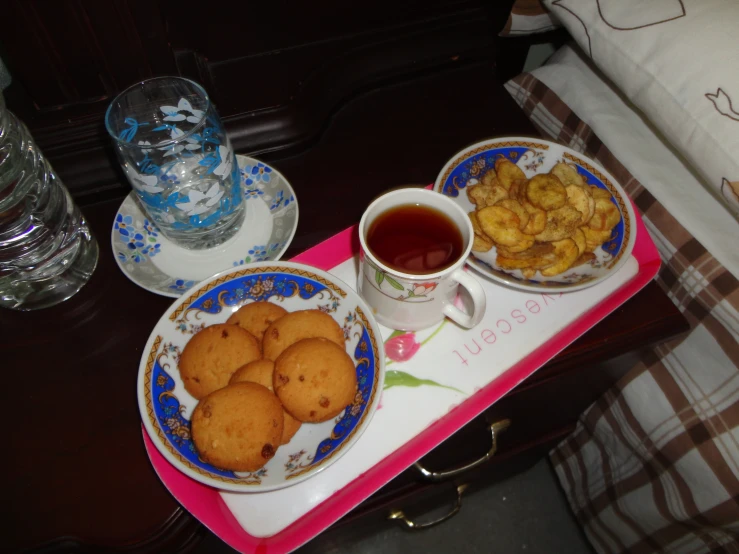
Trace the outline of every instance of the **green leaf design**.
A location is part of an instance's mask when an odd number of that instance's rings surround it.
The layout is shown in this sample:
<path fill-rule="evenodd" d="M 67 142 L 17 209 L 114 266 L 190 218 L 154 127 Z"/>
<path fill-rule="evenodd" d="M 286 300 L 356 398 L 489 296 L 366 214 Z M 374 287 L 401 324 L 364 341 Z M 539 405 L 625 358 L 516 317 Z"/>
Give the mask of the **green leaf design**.
<path fill-rule="evenodd" d="M 375 279 L 378 286 L 380 286 L 385 278 L 385 274 L 382 272 L 378 270 L 376 270 L 376 272 Z"/>
<path fill-rule="evenodd" d="M 412 387 L 419 387 L 423 385 L 434 386 L 451 390 L 464 394 L 464 392 L 456 388 L 440 384 L 432 380 L 424 379 L 420 379 L 402 371 L 394 370 L 386 371 L 384 385 L 384 391 L 395 386 Z"/>
<path fill-rule="evenodd" d="M 394 288 L 398 290 L 403 291 L 405 290 L 403 286 L 394 279 L 391 277 L 386 275 L 385 278 L 390 285 Z"/>

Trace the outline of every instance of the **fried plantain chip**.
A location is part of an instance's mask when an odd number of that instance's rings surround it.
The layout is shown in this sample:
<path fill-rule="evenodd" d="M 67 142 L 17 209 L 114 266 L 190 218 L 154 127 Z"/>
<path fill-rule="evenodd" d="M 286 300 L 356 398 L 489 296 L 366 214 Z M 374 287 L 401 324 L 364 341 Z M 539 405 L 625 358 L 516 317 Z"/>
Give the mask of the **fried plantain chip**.
<path fill-rule="evenodd" d="M 488 186 L 479 184 L 467 188 L 467 195 L 469 200 L 476 205 L 478 209 L 494 205 L 499 201 L 508 198 L 508 192 L 501 186 Z"/>
<path fill-rule="evenodd" d="M 548 277 L 558 275 L 568 270 L 580 255 L 576 244 L 574 240 L 568 238 L 553 243 L 557 260 L 554 264 L 547 267 L 541 270 L 541 275 Z"/>
<path fill-rule="evenodd" d="M 518 201 L 510 198 L 507 198 L 496 203 L 496 205 L 501 206 L 510 210 L 514 212 L 518 216 L 520 221 L 519 228 L 522 232 L 527 225 L 530 218 L 530 214 L 526 210 Z"/>
<path fill-rule="evenodd" d="M 494 169 L 490 169 L 482 176 L 481 183 L 485 186 L 499 186 L 500 184 L 497 178 L 497 175 Z"/>
<path fill-rule="evenodd" d="M 482 237 L 476 234 L 473 238 L 473 242 L 471 250 L 477 252 L 486 252 L 492 249 L 494 243 L 490 239 L 486 237 Z"/>
<path fill-rule="evenodd" d="M 496 258 L 496 264 L 501 268 L 510 270 L 531 268 L 529 269 L 539 269 L 547 267 L 553 263 L 551 258 L 535 257 L 521 259 L 507 258 L 498 254 Z"/>
<path fill-rule="evenodd" d="M 484 252 L 488 251 L 492 248 L 493 244 L 492 240 L 484 234 L 478 222 L 476 212 L 472 211 L 467 214 L 471 221 L 474 233 L 472 250 L 478 252 Z"/>
<path fill-rule="evenodd" d="M 526 199 L 534 206 L 547 211 L 561 208 L 565 205 L 567 198 L 566 190 L 557 177 L 546 174 L 539 174 L 530 179 L 526 187 Z"/>
<path fill-rule="evenodd" d="M 583 252 L 572 265 L 571 267 L 575 267 L 589 263 L 596 258 L 595 254 L 591 252 Z"/>
<path fill-rule="evenodd" d="M 485 236 L 479 224 L 477 217 L 477 211 L 472 211 L 467 213 L 472 225 L 474 234 L 479 234 L 477 235 Z"/>
<path fill-rule="evenodd" d="M 621 218 L 620 212 L 614 203 L 609 199 L 599 198 L 595 200 L 595 213 L 587 225 L 591 228 L 598 231 L 609 231 L 617 225 Z"/>
<path fill-rule="evenodd" d="M 522 237 L 523 237 L 517 244 L 505 246 L 509 252 L 514 253 L 518 253 L 526 251 L 532 247 L 535 243 L 534 237 L 527 235 L 523 234 Z"/>
<path fill-rule="evenodd" d="M 509 190 L 514 180 L 519 179 L 525 179 L 526 177 L 521 169 L 509 160 L 505 158 L 498 158 L 495 163 L 495 169 L 499 183 L 507 190 Z"/>
<path fill-rule="evenodd" d="M 507 247 L 503 246 L 497 246 L 497 252 L 504 257 L 514 259 L 522 259 L 536 257 L 542 257 L 550 254 L 554 252 L 554 248 L 552 243 L 536 243 L 531 247 L 521 252 L 514 252 Z"/>
<path fill-rule="evenodd" d="M 509 191 L 509 197 L 517 201 L 523 205 L 525 203 L 529 201 L 526 198 L 526 190 L 528 183 L 528 179 L 517 179 L 513 181 L 513 182 Z"/>
<path fill-rule="evenodd" d="M 575 185 L 586 188 L 587 184 L 583 176 L 578 173 L 576 166 L 562 162 L 555 165 L 550 171 L 550 174 L 555 175 L 565 187 L 571 185 Z"/>
<path fill-rule="evenodd" d="M 511 184 L 510 188 L 508 189 L 509 197 L 518 201 L 520 201 L 519 194 L 519 183 L 525 182 L 525 180 L 514 180 Z"/>
<path fill-rule="evenodd" d="M 578 248 L 579 254 L 581 255 L 585 253 L 587 244 L 586 245 L 586 240 L 585 236 L 583 232 L 580 228 L 576 228 L 570 238 L 572 238 L 576 244 Z"/>
<path fill-rule="evenodd" d="M 610 200 L 612 196 L 611 196 L 610 192 L 605 189 L 599 187 L 595 185 L 590 185 L 589 188 L 594 199 L 600 198 Z"/>
<path fill-rule="evenodd" d="M 588 226 L 580 227 L 586 239 L 586 252 L 592 252 L 605 242 L 611 239 L 611 230 L 602 231 L 593 229 Z"/>
<path fill-rule="evenodd" d="M 487 196 L 486 201 L 488 206 L 492 206 L 496 204 L 500 201 L 509 197 L 507 190 L 504 187 L 496 185 L 496 186 L 491 187 L 491 189 Z"/>
<path fill-rule="evenodd" d="M 496 243 L 512 247 L 517 246 L 524 240 L 525 236 L 519 229 L 520 220 L 514 212 L 500 206 L 488 206 L 478 211 L 477 216 L 478 221 L 483 232 Z"/>
<path fill-rule="evenodd" d="M 535 277 L 537 269 L 527 268 L 522 270 L 523 276 L 527 279 L 532 279 Z"/>
<path fill-rule="evenodd" d="M 589 189 L 589 188 L 572 184 L 567 186 L 566 185 L 567 204 L 578 210 L 582 215 L 580 225 L 583 225 L 589 222 L 595 211 L 595 202 Z"/>
<path fill-rule="evenodd" d="M 546 225 L 543 231 L 535 236 L 536 240 L 544 242 L 549 242 L 561 240 L 570 237 L 574 230 L 578 225 L 581 215 L 576 209 L 568 205 L 566 205 L 558 209 L 548 211 Z"/>
<path fill-rule="evenodd" d="M 485 207 L 486 205 L 485 200 L 490 188 L 479 184 L 466 187 L 466 193 L 468 198 L 470 202 L 474 204 L 479 208 Z"/>
<path fill-rule="evenodd" d="M 529 214 L 529 220 L 526 226 L 523 230 L 524 234 L 536 235 L 545 230 L 547 218 L 547 212 L 535 207 L 528 202 L 524 202 L 523 205 L 525 209 Z"/>

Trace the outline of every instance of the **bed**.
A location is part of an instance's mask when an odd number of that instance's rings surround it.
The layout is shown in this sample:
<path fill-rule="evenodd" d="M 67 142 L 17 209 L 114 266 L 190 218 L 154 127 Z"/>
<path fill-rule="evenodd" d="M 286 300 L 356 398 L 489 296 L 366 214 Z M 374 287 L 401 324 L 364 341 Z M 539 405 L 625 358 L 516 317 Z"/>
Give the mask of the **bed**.
<path fill-rule="evenodd" d="M 739 3 L 716 0 L 657 0 L 650 2 L 595 0 L 546 0 L 542 3 L 517 1 L 503 35 L 516 36 L 564 27 L 572 38 L 542 65 L 507 81 L 506 89 L 543 134 L 591 156 L 617 177 L 640 212 L 664 262 L 656 280 L 691 323 L 688 335 L 650 350 L 622 379 L 580 416 L 576 431 L 551 451 L 550 458 L 572 510 L 596 552 L 663 552 L 686 553 L 736 550 L 739 527 L 739 227 L 739 44 L 735 31 L 739 18 Z"/>

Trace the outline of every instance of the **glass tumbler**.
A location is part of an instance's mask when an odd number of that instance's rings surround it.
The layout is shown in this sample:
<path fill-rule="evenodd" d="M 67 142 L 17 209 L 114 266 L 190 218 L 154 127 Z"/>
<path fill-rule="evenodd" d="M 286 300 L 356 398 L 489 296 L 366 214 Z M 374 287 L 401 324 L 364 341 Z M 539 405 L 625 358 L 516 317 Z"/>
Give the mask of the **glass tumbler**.
<path fill-rule="evenodd" d="M 235 235 L 243 224 L 245 203 L 236 159 L 221 121 L 204 89 L 195 82 L 180 77 L 160 77 L 143 81 L 126 89 L 111 102 L 105 117 L 106 128 L 112 138 L 123 170 L 136 193 L 143 210 L 164 236 L 177 245 L 192 250 L 212 248 L 221 244 Z"/>

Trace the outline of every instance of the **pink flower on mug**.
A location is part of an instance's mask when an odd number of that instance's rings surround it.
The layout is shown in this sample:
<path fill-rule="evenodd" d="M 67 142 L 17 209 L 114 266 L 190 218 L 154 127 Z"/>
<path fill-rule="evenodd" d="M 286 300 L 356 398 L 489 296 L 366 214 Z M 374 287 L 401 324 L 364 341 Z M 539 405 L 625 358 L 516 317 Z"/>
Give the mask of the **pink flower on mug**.
<path fill-rule="evenodd" d="M 437 283 L 430 282 L 428 283 L 421 283 L 414 285 L 413 289 L 409 289 L 410 291 L 410 296 L 424 296 L 433 291 L 437 287 Z"/>
<path fill-rule="evenodd" d="M 421 344 L 416 339 L 415 333 L 411 332 L 393 336 L 385 342 L 385 350 L 387 358 L 395 362 L 405 362 L 412 358 L 420 348 Z"/>

